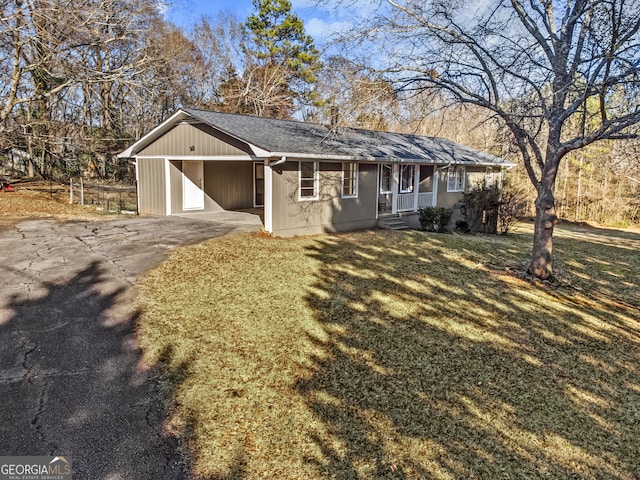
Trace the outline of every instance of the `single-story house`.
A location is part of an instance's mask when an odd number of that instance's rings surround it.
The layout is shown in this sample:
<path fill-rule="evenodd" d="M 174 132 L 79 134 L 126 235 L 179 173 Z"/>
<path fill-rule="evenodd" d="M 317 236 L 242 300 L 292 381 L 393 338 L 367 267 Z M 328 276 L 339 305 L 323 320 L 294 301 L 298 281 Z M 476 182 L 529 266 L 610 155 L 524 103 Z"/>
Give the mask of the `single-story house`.
<path fill-rule="evenodd" d="M 140 214 L 168 215 L 199 211 L 262 209 L 265 230 L 280 236 L 371 228 L 378 226 L 381 220 L 402 215 L 405 222 L 417 225 L 417 210 L 427 206 L 453 207 L 459 201 L 462 192 L 481 181 L 496 182 L 503 170 L 514 165 L 500 158 L 441 138 L 339 127 L 184 108 L 179 110 L 119 155 L 123 158 L 135 158 Z"/>

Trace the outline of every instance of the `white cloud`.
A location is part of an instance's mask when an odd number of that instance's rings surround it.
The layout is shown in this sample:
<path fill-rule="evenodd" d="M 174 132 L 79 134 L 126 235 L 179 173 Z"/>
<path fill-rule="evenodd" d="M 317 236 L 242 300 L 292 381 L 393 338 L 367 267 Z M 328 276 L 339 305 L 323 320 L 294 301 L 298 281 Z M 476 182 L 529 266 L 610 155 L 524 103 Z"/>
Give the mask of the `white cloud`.
<path fill-rule="evenodd" d="M 316 17 L 305 20 L 305 32 L 317 40 L 321 40 L 328 39 L 332 34 L 346 32 L 354 26 L 351 22 L 343 21 L 328 21 Z"/>
<path fill-rule="evenodd" d="M 384 0 L 292 0 L 292 10 L 305 18 L 310 18 L 316 16 L 324 18 L 329 17 L 338 21 L 346 19 L 353 19 L 366 18 L 383 7 Z"/>
<path fill-rule="evenodd" d="M 156 9 L 159 14 L 166 18 L 167 18 L 170 10 L 170 5 L 166 2 L 158 2 L 155 6 Z"/>
<path fill-rule="evenodd" d="M 293 0 L 291 1 L 293 10 L 305 8 L 315 8 L 322 7 L 323 4 L 318 4 L 320 3 L 316 0 Z"/>

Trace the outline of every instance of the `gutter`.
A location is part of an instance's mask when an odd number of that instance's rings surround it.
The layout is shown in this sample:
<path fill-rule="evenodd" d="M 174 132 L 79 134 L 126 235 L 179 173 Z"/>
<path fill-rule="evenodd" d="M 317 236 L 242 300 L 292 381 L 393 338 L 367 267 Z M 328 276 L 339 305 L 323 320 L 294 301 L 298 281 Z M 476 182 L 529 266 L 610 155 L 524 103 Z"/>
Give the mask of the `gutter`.
<path fill-rule="evenodd" d="M 344 155 L 316 154 L 297 153 L 287 152 L 272 152 L 271 157 L 281 157 L 277 164 L 281 163 L 283 158 L 289 159 L 338 161 L 353 162 L 390 163 L 403 163 L 414 164 L 439 165 L 438 161 L 426 161 L 422 159 L 414 158 L 405 158 L 391 157 L 387 158 L 373 157 L 364 157 Z M 479 162 L 475 163 L 465 162 L 457 162 L 453 160 L 438 169 L 448 169 L 451 165 L 472 166 L 487 166 L 511 168 L 517 165 L 509 162 L 498 163 L 488 162 Z"/>
<path fill-rule="evenodd" d="M 274 152 L 270 156 L 290 159 L 340 161 L 351 162 L 391 163 L 423 164 L 428 165 L 438 165 L 437 161 L 424 161 L 424 159 L 388 157 L 390 158 L 370 157 L 365 157 L 342 155 L 314 154 L 283 152 Z M 461 162 L 449 161 L 449 163 L 440 169 L 448 169 L 451 165 L 474 166 L 489 166 L 510 168 L 517 165 L 507 162 L 502 163 L 482 162 L 473 163 L 467 162 Z M 278 164 L 282 161 L 279 159 Z"/>

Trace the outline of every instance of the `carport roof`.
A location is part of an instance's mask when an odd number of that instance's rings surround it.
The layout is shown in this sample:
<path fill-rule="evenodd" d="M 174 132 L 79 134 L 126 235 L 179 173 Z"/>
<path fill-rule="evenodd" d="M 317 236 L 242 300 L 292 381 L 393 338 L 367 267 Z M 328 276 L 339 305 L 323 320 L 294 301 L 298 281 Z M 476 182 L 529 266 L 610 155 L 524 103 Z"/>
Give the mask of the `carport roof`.
<path fill-rule="evenodd" d="M 247 144 L 257 157 L 277 158 L 282 157 L 304 158 L 349 161 L 401 161 L 436 164 L 450 164 L 514 166 L 503 159 L 446 139 L 406 134 L 341 127 L 333 127 L 296 121 L 283 120 L 186 108 L 184 108 L 122 153 L 120 157 L 131 157 L 162 134 L 168 128 L 160 128 L 171 122 L 187 120 L 200 122 L 239 140 Z"/>

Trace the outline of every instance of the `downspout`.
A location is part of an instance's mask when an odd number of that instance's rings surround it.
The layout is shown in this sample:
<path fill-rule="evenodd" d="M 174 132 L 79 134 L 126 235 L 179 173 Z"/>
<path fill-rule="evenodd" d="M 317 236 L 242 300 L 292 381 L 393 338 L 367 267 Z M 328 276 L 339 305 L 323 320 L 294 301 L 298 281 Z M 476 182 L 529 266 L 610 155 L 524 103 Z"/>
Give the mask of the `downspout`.
<path fill-rule="evenodd" d="M 129 163 L 130 163 L 135 166 L 134 167 L 135 174 L 136 196 L 136 215 L 140 215 L 140 203 L 139 180 L 139 171 L 137 157 L 132 160 L 130 158 Z"/>
<path fill-rule="evenodd" d="M 264 211 L 264 218 L 265 228 L 268 233 L 273 234 L 274 230 L 273 225 L 274 225 L 273 210 L 273 167 L 280 165 L 286 162 L 286 156 L 282 156 L 281 159 L 273 162 L 266 163 L 265 167 L 265 188 Z"/>
<path fill-rule="evenodd" d="M 452 165 L 452 161 L 449 161 L 446 165 L 438 168 L 436 169 L 439 173 L 439 171 L 448 169 Z"/>
<path fill-rule="evenodd" d="M 274 162 L 269 162 L 268 165 L 269 167 L 273 167 L 279 165 L 280 165 L 286 162 L 287 158 L 286 156 L 282 156 L 281 159 Z"/>
<path fill-rule="evenodd" d="M 440 172 L 448 169 L 452 166 L 452 161 L 449 161 L 446 165 L 435 169 L 434 178 L 434 183 L 432 203 L 433 208 L 438 206 L 438 197 L 440 178 Z"/>

